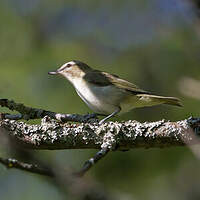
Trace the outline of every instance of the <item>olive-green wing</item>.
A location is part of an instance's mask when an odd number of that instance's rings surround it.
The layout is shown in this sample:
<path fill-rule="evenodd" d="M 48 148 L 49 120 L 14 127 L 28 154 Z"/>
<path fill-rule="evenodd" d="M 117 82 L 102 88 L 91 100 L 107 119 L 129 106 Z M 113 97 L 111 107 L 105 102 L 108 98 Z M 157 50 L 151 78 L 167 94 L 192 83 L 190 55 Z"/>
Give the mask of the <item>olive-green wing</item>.
<path fill-rule="evenodd" d="M 110 85 L 112 84 L 110 80 L 104 73 L 105 72 L 97 71 L 99 70 L 95 70 L 91 72 L 87 72 L 83 78 L 88 82 L 90 83 L 101 87 Z"/>
<path fill-rule="evenodd" d="M 134 84 L 115 76 L 111 75 L 109 78 L 112 83 L 113 84 L 119 88 L 120 88 L 135 94 L 147 94 L 148 92 L 139 88 L 138 86 Z"/>
<path fill-rule="evenodd" d="M 114 85 L 119 88 L 130 92 L 136 94 L 147 94 L 149 93 L 141 89 L 137 86 L 132 83 L 129 82 L 125 80 L 121 79 L 116 75 L 110 74 L 106 72 L 102 72 L 97 70 L 92 71 L 94 72 L 88 72 L 83 78 L 88 82 L 92 84 L 98 85 L 99 86 L 103 86 Z"/>

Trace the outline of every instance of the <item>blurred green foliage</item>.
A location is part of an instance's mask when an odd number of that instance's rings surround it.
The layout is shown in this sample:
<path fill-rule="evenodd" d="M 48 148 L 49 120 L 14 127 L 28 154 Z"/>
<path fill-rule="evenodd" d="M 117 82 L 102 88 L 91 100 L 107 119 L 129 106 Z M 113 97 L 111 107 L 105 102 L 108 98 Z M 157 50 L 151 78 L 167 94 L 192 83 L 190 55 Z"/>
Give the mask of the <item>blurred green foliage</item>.
<path fill-rule="evenodd" d="M 1 82 L 0 87 L 1 98 L 13 99 L 17 102 L 22 102 L 26 105 L 62 113 L 77 113 L 84 114 L 92 111 L 83 103 L 69 83 L 61 78 L 49 77 L 47 72 L 57 68 L 64 63 L 73 59 L 82 61 L 95 68 L 117 74 L 149 91 L 168 96 L 175 96 L 182 99 L 184 107 L 180 108 L 165 106 L 159 106 L 151 108 L 137 109 L 114 119 L 119 120 L 135 119 L 141 121 L 150 121 L 163 119 L 176 120 L 184 119 L 192 115 L 199 116 L 199 100 L 183 96 L 180 92 L 180 79 L 186 76 L 200 80 L 199 65 L 200 61 L 199 21 L 193 13 L 192 5 L 173 0 L 167 1 L 124 1 L 97 2 L 91 1 L 84 2 L 80 1 L 18 1 L 10 0 L 0 2 L 0 78 Z M 127 194 L 132 199 L 200 199 L 200 193 L 197 186 L 200 181 L 199 162 L 185 146 L 184 148 L 157 149 L 139 149 L 126 152 L 112 152 L 87 174 L 98 181 L 109 190 L 117 193 L 119 197 Z M 62 195 L 43 178 L 14 170 L 6 172 L 0 165 L 0 196 L 4 199 L 62 199 Z M 68 150 L 64 151 L 51 151 L 35 152 L 36 156 L 45 161 L 61 163 L 61 166 L 68 166 L 78 170 L 87 158 L 94 154 L 94 150 Z M 3 149 L 0 154 L 5 154 Z M 13 191 L 12 195 L 9 191 Z"/>

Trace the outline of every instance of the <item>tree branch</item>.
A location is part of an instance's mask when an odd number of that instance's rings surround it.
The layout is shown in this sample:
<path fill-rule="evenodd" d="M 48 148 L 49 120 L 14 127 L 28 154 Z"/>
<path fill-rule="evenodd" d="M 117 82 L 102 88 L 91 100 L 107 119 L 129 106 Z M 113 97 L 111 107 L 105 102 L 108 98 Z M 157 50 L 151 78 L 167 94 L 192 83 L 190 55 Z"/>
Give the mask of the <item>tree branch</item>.
<path fill-rule="evenodd" d="M 87 180 L 87 181 L 83 179 L 79 179 L 81 174 L 76 173 L 70 174 L 69 171 L 61 169 L 57 166 L 54 166 L 54 169 L 42 167 L 37 165 L 22 162 L 15 159 L 8 158 L 0 158 L 0 163 L 1 163 L 9 169 L 14 168 L 33 173 L 53 178 L 53 179 L 52 183 L 58 187 L 65 194 L 67 190 L 67 195 L 69 198 L 69 194 L 74 197 L 74 195 L 78 199 L 90 199 L 97 200 L 101 199 L 103 200 L 112 199 L 109 194 L 108 194 L 98 185 L 93 182 Z"/>
<path fill-rule="evenodd" d="M 193 136 L 199 134 L 200 124 L 200 119 L 188 118 L 190 119 L 175 122 L 171 122 L 163 120 L 155 122 L 149 122 L 141 123 L 136 121 L 116 122 L 108 122 L 101 125 L 97 123 L 74 124 L 70 123 L 65 124 L 56 122 L 48 117 L 44 117 L 41 121 L 41 125 L 30 125 L 26 123 L 13 120 L 0 120 L 0 129 L 6 130 L 11 137 L 21 145 L 28 148 L 35 149 L 100 149 L 104 148 L 121 150 L 141 147 L 145 148 L 156 147 L 179 146 L 185 145 L 185 143 L 190 144 L 197 143 Z"/>
<path fill-rule="evenodd" d="M 2 114 L 0 120 L 0 130 L 3 130 L 18 143 L 26 148 L 35 149 L 87 149 L 102 149 L 93 158 L 86 162 L 81 172 L 88 170 L 91 166 L 105 155 L 110 150 L 124 150 L 141 147 L 145 148 L 156 147 L 179 146 L 198 143 L 197 136 L 200 132 L 200 119 L 190 118 L 182 121 L 172 122 L 163 120 L 155 122 L 148 122 L 142 123 L 130 120 L 123 122 L 108 122 L 101 125 L 95 122 L 75 124 L 69 123 L 70 122 L 64 124 L 53 119 L 58 119 L 61 121 L 66 121 L 72 119 L 75 121 L 88 121 L 91 116 L 86 120 L 85 116 L 77 115 L 63 114 L 63 116 L 70 116 L 70 118 L 58 118 L 56 113 L 39 109 L 27 107 L 22 104 L 15 103 L 14 101 L 10 101 L 6 99 L 0 99 L 0 105 L 19 112 L 21 113 L 14 116 L 23 119 L 34 119 L 44 117 L 41 121 L 41 124 L 35 125 L 31 125 L 20 121 L 12 120 L 11 114 Z"/>
<path fill-rule="evenodd" d="M 0 115 L 0 119 L 6 119 L 17 120 L 22 119 L 26 120 L 33 119 L 39 119 L 45 117 L 43 116 L 48 116 L 53 119 L 55 119 L 62 122 L 72 121 L 75 122 L 87 122 L 91 121 L 91 118 L 93 121 L 97 121 L 97 114 L 89 114 L 85 115 L 73 114 L 66 114 L 56 113 L 51 111 L 47 111 L 42 109 L 33 108 L 25 106 L 21 103 L 16 103 L 12 100 L 4 99 L 0 99 L 0 106 L 9 108 L 10 110 L 14 110 L 19 112 L 21 114 L 17 114 L 1 113 Z"/>
<path fill-rule="evenodd" d="M 5 166 L 9 169 L 14 168 L 29 172 L 36 174 L 52 177 L 56 176 L 55 175 L 54 172 L 50 169 L 33 164 L 22 162 L 12 158 L 1 158 L 0 156 L 0 163 L 4 165 Z M 84 163 L 84 165 L 80 171 L 74 173 L 72 174 L 76 177 L 80 177 L 84 175 L 89 169 L 101 159 L 109 152 L 109 149 L 105 148 L 97 152 L 94 157 L 90 158 L 89 160 Z"/>
<path fill-rule="evenodd" d="M 34 164 L 30 164 L 18 161 L 18 160 L 10 158 L 6 159 L 8 158 L 1 158 L 0 156 L 0 163 L 1 163 L 9 169 L 12 168 L 14 168 L 22 170 L 33 173 L 47 176 L 51 177 L 55 177 L 54 176 L 53 172 L 49 169 L 40 167 L 39 166 Z"/>
<path fill-rule="evenodd" d="M 80 176 L 82 176 L 95 164 L 106 155 L 108 155 L 106 154 L 110 151 L 109 150 L 108 148 L 104 148 L 102 149 L 95 154 L 95 156 L 86 161 L 83 166 L 81 170 L 77 173 L 75 173 L 75 175 Z"/>

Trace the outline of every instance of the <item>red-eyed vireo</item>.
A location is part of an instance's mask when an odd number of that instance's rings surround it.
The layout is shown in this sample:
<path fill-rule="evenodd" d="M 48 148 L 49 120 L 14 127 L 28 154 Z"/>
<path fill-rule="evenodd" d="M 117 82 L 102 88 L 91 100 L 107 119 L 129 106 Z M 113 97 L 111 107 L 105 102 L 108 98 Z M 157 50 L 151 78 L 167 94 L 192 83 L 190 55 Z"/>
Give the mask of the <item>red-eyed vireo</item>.
<path fill-rule="evenodd" d="M 70 61 L 61 66 L 60 68 L 52 72 L 48 73 L 52 75 L 58 74 L 63 76 L 71 82 L 75 89 L 78 94 L 87 105 L 95 112 L 99 114 L 107 115 L 104 119 L 99 122 L 102 123 L 106 120 L 119 113 L 120 114 L 127 112 L 134 108 L 142 107 L 151 106 L 162 104 L 166 104 L 178 106 L 182 106 L 182 105 L 179 99 L 174 97 L 168 97 L 158 96 L 146 91 L 141 89 L 137 86 L 127 81 L 122 79 L 117 76 L 108 73 L 93 69 L 86 64 L 80 61 Z"/>

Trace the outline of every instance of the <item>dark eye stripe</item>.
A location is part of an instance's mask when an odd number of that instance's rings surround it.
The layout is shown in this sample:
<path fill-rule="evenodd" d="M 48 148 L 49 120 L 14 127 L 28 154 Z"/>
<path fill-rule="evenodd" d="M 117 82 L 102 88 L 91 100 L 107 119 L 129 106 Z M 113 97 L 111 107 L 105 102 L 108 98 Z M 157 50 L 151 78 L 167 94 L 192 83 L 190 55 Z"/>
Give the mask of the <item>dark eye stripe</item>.
<path fill-rule="evenodd" d="M 67 68 L 73 66 L 71 64 L 67 64 L 65 65 L 61 67 L 60 67 L 59 71 L 62 71 Z"/>

